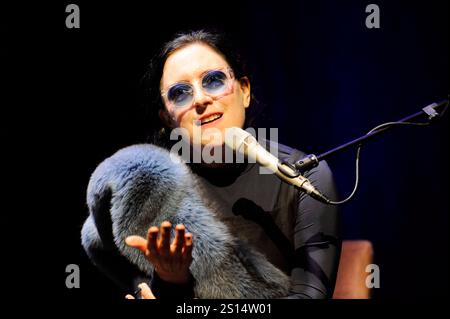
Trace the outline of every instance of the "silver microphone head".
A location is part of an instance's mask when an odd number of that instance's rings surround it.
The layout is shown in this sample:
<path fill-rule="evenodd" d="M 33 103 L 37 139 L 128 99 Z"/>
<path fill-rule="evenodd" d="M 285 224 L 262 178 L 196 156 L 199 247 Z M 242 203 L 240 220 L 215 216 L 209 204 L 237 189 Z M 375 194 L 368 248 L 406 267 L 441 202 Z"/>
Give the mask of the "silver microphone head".
<path fill-rule="evenodd" d="M 225 132 L 225 139 L 224 141 L 227 146 L 233 150 L 241 152 L 245 154 L 245 145 L 249 143 L 250 142 L 252 142 L 256 141 L 254 137 L 248 132 L 240 128 L 236 127 L 230 127 L 232 128 L 227 128 Z"/>

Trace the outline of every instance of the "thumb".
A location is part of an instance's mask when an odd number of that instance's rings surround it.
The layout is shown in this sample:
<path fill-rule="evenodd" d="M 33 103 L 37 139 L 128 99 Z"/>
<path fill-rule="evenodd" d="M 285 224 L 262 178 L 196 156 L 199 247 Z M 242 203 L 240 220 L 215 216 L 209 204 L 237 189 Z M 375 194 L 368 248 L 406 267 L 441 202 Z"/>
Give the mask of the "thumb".
<path fill-rule="evenodd" d="M 156 298 L 152 292 L 149 286 L 145 283 L 142 283 L 137 286 L 140 288 L 141 288 L 141 294 L 143 299 L 156 299 Z"/>
<path fill-rule="evenodd" d="M 129 236 L 125 239 L 125 243 L 129 246 L 136 248 L 145 253 L 147 249 L 147 240 L 142 237 L 133 235 L 134 236 Z"/>

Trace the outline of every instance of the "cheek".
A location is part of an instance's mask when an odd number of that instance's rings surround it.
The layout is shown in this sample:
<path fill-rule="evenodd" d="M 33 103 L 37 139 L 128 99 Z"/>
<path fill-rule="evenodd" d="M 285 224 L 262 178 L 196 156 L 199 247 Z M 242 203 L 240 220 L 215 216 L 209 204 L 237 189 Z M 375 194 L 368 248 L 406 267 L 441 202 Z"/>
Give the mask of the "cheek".
<path fill-rule="evenodd" d="M 196 111 L 192 110 L 188 112 L 187 112 L 179 117 L 178 120 L 178 127 L 185 129 L 191 138 L 193 135 L 194 128 L 194 124 L 193 122 L 196 117 L 195 112 Z"/>
<path fill-rule="evenodd" d="M 227 103 L 227 107 L 226 111 L 227 115 L 227 120 L 226 122 L 230 124 L 229 126 L 242 126 L 245 119 L 245 109 L 241 96 L 238 94 L 234 95 L 236 96 L 230 97 L 230 101 Z"/>
<path fill-rule="evenodd" d="M 177 118 L 178 126 L 181 127 L 189 129 L 193 124 L 192 123 L 195 117 L 194 117 L 193 113 L 196 111 L 192 110 L 188 111 L 190 112 L 186 112 L 182 114 L 180 114 Z"/>
<path fill-rule="evenodd" d="M 187 111 L 178 112 L 180 111 L 176 112 L 173 113 L 172 112 L 176 127 L 182 127 L 187 128 L 186 125 L 186 123 L 188 123 L 190 118 L 192 118 L 192 116 L 190 114 L 191 110 L 185 110 Z"/>

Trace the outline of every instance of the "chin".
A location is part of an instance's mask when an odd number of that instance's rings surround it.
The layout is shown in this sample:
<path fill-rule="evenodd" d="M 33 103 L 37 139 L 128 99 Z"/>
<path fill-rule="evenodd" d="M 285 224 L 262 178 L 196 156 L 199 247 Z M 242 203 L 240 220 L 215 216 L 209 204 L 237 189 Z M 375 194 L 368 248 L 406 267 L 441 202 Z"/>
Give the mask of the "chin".
<path fill-rule="evenodd" d="M 206 146 L 215 147 L 224 145 L 224 134 L 222 131 L 222 134 L 218 135 L 220 134 L 214 135 L 214 137 L 213 138 L 209 136 L 202 136 L 202 138 L 201 142 L 202 146 Z"/>

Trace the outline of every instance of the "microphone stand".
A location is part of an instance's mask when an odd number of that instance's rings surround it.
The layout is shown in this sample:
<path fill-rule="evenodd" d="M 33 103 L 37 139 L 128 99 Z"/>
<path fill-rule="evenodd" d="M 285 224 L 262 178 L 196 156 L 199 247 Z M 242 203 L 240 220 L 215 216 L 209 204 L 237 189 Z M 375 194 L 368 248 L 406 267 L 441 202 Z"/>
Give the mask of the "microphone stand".
<path fill-rule="evenodd" d="M 393 123 L 387 123 L 378 129 L 376 129 L 367 134 L 353 140 L 330 150 L 317 156 L 313 154 L 308 155 L 292 164 L 298 172 L 304 172 L 319 165 L 319 162 L 332 155 L 342 151 L 354 145 L 360 145 L 361 143 L 373 138 L 388 130 L 394 126 L 389 124 L 397 124 L 402 123 L 406 124 L 412 120 L 417 119 L 426 115 L 428 122 L 424 122 L 423 124 L 432 124 L 444 114 L 448 106 L 449 100 L 445 100 L 431 104 L 425 107 L 420 111 Z"/>

